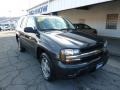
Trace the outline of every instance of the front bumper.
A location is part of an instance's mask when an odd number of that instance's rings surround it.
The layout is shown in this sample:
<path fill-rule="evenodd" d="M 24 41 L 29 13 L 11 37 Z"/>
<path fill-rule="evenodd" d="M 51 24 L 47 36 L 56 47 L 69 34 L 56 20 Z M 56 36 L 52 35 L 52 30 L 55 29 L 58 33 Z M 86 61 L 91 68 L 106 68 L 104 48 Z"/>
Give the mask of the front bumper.
<path fill-rule="evenodd" d="M 82 71 L 96 69 L 97 65 L 102 63 L 102 66 L 98 67 L 100 68 L 104 66 L 107 62 L 109 57 L 108 52 L 107 50 L 106 52 L 104 52 L 100 58 L 97 58 L 85 63 L 81 63 L 71 64 L 67 64 L 63 63 L 60 61 L 57 62 L 56 67 L 56 73 L 60 75 L 72 75 L 80 73 Z"/>

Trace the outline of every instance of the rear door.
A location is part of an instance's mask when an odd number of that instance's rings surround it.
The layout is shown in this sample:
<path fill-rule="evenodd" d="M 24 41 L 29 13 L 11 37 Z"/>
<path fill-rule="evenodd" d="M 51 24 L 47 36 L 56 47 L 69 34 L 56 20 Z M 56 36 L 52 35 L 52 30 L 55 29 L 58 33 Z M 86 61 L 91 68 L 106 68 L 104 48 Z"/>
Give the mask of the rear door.
<path fill-rule="evenodd" d="M 20 18 L 20 20 L 18 22 L 16 30 L 17 30 L 16 33 L 20 38 L 21 42 L 22 45 L 27 46 L 26 38 L 26 34 L 24 33 L 24 29 L 26 25 L 27 17 L 24 17 Z"/>

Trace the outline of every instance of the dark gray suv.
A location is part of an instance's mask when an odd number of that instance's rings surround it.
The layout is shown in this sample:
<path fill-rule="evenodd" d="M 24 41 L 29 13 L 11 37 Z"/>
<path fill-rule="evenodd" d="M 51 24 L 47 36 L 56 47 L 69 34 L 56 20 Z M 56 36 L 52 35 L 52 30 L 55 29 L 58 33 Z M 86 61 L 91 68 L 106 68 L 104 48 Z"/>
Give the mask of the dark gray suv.
<path fill-rule="evenodd" d="M 68 20 L 61 17 L 53 16 L 37 15 L 33 15 L 31 16 L 25 16 L 21 17 L 18 23 L 16 30 L 16 39 L 18 43 L 18 47 L 21 52 L 25 51 L 26 50 L 30 51 L 34 55 L 40 60 L 41 68 L 43 75 L 44 78 L 49 81 L 55 79 L 56 76 L 75 76 L 81 72 L 84 71 L 94 71 L 104 66 L 108 60 L 108 51 L 106 47 L 107 47 L 107 42 L 100 38 L 96 36 L 93 37 L 93 36 L 83 33 L 77 31 L 74 27 Z"/>

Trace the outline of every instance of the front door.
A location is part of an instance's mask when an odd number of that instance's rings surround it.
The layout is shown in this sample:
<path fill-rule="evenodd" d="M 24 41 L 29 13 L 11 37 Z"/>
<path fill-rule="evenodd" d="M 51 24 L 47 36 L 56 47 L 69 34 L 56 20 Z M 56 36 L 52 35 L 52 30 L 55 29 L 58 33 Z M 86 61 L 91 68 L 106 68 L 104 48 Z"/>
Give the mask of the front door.
<path fill-rule="evenodd" d="M 27 33 L 26 31 L 26 41 L 28 45 L 29 46 L 27 46 L 29 51 L 32 53 L 34 53 L 36 48 L 35 49 L 37 42 L 37 38 L 36 33 Z M 32 27 L 34 30 L 36 27 L 36 25 L 34 19 L 35 18 L 29 17 L 27 21 L 26 27 Z"/>

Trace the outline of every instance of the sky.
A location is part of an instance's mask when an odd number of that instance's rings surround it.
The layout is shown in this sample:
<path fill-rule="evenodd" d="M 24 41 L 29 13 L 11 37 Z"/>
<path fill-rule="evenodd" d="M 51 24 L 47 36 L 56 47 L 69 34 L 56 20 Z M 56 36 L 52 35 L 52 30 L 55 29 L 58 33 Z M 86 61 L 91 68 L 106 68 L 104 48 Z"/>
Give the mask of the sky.
<path fill-rule="evenodd" d="M 0 0 L 0 17 L 15 17 L 23 15 L 27 13 L 26 10 L 32 7 L 41 3 L 45 1 L 48 1 L 46 0 Z"/>

